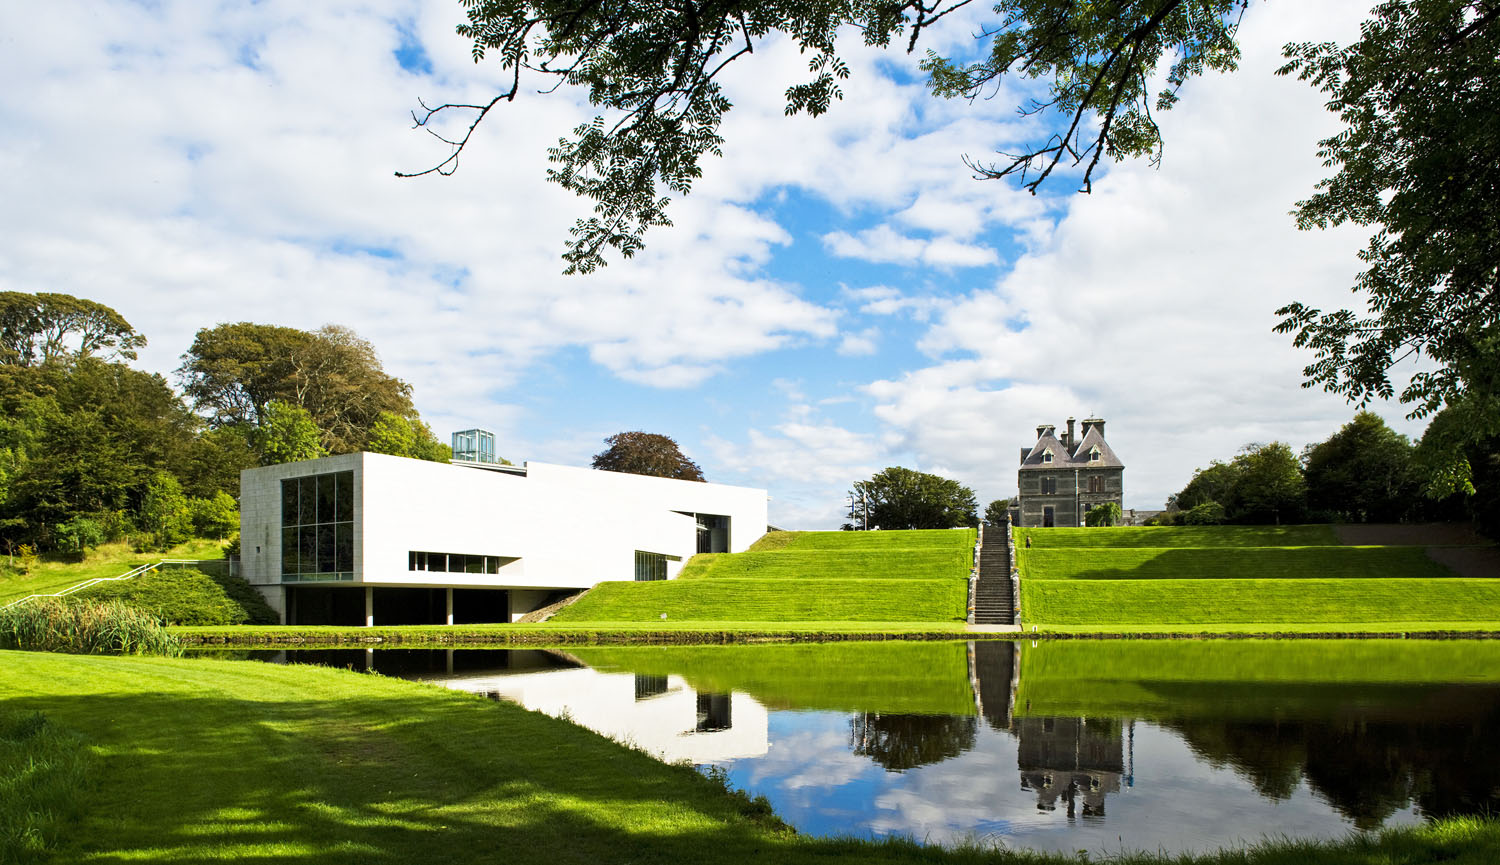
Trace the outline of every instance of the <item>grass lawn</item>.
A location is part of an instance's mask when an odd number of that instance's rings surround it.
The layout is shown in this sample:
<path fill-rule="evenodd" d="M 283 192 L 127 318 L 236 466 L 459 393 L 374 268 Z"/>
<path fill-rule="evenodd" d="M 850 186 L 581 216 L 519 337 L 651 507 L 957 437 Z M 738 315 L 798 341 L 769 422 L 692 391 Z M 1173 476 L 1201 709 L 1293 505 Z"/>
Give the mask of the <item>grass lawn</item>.
<path fill-rule="evenodd" d="M 916 530 L 857 532 L 832 531 L 769 532 L 749 548 L 751 552 L 783 550 L 806 551 L 824 551 L 898 549 L 902 550 L 939 549 L 972 553 L 976 532 L 971 529 L 953 529 L 949 530 Z"/>
<path fill-rule="evenodd" d="M 1332 526 L 1250 527 L 1246 526 L 1086 529 L 1019 529 L 1017 559 L 1021 577 L 1021 614 L 1024 624 L 1057 633 L 1240 632 L 1244 633 L 1381 632 L 1491 630 L 1500 619 L 1500 580 L 1463 578 L 1428 556 L 1421 546 L 1338 546 Z"/>
<path fill-rule="evenodd" d="M 558 624 L 615 621 L 641 622 L 682 619 L 708 622 L 716 619 L 773 622 L 808 620 L 941 622 L 965 619 L 968 588 L 964 579 L 935 580 L 806 578 L 797 581 L 705 578 L 659 582 L 604 582 L 550 620 Z"/>
<path fill-rule="evenodd" d="M 768 815 L 687 767 L 665 765 L 567 723 L 472 695 L 347 671 L 223 661 L 90 657 L 0 652 L 0 711 L 38 711 L 88 741 L 96 758 L 82 821 L 64 835 L 56 859 L 68 862 L 295 861 L 309 863 L 693 863 L 791 862 L 1065 863 L 1078 857 L 970 848 L 949 851 L 900 842 L 813 839 L 778 831 Z M 1147 854 L 1113 857 L 1111 862 L 1192 865 L 1312 865 L 1439 862 L 1478 865 L 1500 859 L 1500 822 L 1459 818 L 1424 827 L 1319 844 L 1283 842 L 1245 852 L 1176 857 Z"/>
<path fill-rule="evenodd" d="M 1402 707 L 1409 707 L 1412 721 L 1464 723 L 1493 710 L 1493 688 L 1487 691 L 1489 702 L 1474 699 L 1466 686 L 1500 684 L 1500 641 L 1321 640 L 1133 641 L 1056 641 L 1022 651 L 1016 703 L 1020 714 L 1102 718 L 1275 718 L 1291 721 L 1340 719 L 1371 705 L 1382 705 L 1382 719 Z M 1449 686 L 1456 699 L 1431 700 L 1432 685 Z"/>
<path fill-rule="evenodd" d="M 1263 579 L 1341 578 L 1448 578 L 1458 576 L 1427 556 L 1423 547 L 1333 547 L 1199 548 L 1036 548 L 1017 552 L 1025 578 L 1036 580 L 1115 580 L 1252 578 Z"/>
<path fill-rule="evenodd" d="M 779 637 L 791 640 L 828 636 L 834 639 L 865 637 L 950 635 L 959 639 L 964 633 L 964 622 L 856 621 L 792 621 L 668 620 L 639 622 L 550 622 L 522 624 L 434 625 L 376 627 L 328 626 L 181 626 L 168 629 L 187 643 L 195 645 L 220 642 L 241 645 L 268 643 L 295 643 L 326 645 L 372 642 L 398 643 L 404 646 L 471 644 L 558 646 L 597 643 L 611 644 L 638 643 L 664 644 L 719 643 L 740 638 L 759 642 Z"/>
<path fill-rule="evenodd" d="M 1455 578 L 1438 580 L 1390 578 L 1384 579 L 1347 578 L 1174 580 L 1042 580 L 1022 578 L 1021 586 L 1023 619 L 1027 623 L 1073 626 L 1092 626 L 1101 631 L 1117 630 L 1114 626 L 1243 625 L 1248 630 L 1297 630 L 1299 626 L 1323 624 L 1390 625 L 1401 622 L 1435 624 L 1438 631 L 1448 624 L 1494 622 L 1500 619 L 1500 580 Z"/>
<path fill-rule="evenodd" d="M 975 534 L 972 530 L 871 532 L 771 532 L 748 552 L 736 554 L 701 554 L 691 559 L 677 579 L 663 582 L 604 582 L 552 618 L 553 623 L 637 622 L 690 621 L 789 622 L 809 621 L 958 623 L 967 615 L 967 583 Z"/>
<path fill-rule="evenodd" d="M 810 579 L 951 579 L 957 574 L 968 574 L 973 550 L 912 549 L 906 550 L 892 548 L 868 549 L 852 548 L 834 551 L 809 551 L 787 548 L 781 551 L 728 554 L 700 554 L 693 557 L 678 576 L 680 580 L 713 579 L 801 580 Z"/>
<path fill-rule="evenodd" d="M 1113 548 L 1136 547 L 1181 548 L 1206 547 L 1277 547 L 1334 546 L 1340 543 L 1332 525 L 1300 525 L 1293 526 L 1124 527 L 1068 528 L 1014 528 L 1017 547 L 1025 549 L 1025 537 L 1031 537 L 1034 548 L 1065 548 L 1094 547 Z"/>
<path fill-rule="evenodd" d="M 223 557 L 223 542 L 196 538 L 163 553 L 135 553 L 126 542 L 105 544 L 90 550 L 83 562 L 72 561 L 72 556 L 45 556 L 29 574 L 20 574 L 8 568 L 0 568 L 0 606 L 31 594 L 52 594 L 93 578 L 118 576 L 140 565 L 168 559 L 218 559 Z"/>

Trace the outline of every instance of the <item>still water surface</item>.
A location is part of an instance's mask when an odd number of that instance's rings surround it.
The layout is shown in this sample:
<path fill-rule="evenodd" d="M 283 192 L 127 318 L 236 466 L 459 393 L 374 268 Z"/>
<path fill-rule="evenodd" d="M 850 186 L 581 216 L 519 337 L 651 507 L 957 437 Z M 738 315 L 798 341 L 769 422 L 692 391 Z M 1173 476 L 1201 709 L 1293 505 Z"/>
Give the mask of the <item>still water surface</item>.
<path fill-rule="evenodd" d="M 805 833 L 906 836 L 935 843 L 974 839 L 1000 845 L 1069 851 L 1202 850 L 1270 836 L 1329 837 L 1441 815 L 1500 811 L 1500 643 L 1410 641 L 1172 642 L 1006 642 L 594 648 L 569 650 L 314 650 L 246 653 L 265 660 L 353 667 L 482 693 L 576 722 L 666 759 L 722 768 L 734 786 L 768 798 L 779 815 Z"/>

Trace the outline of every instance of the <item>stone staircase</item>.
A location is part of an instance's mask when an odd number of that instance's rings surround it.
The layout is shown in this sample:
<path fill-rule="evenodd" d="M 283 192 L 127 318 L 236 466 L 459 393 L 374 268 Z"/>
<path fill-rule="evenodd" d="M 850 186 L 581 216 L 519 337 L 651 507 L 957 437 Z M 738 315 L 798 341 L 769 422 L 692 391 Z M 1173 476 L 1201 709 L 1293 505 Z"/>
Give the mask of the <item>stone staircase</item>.
<path fill-rule="evenodd" d="M 1015 600 L 1011 578 L 1012 566 L 1004 526 L 984 526 L 982 532 L 980 550 L 977 563 L 977 579 L 975 583 L 973 619 L 974 624 L 991 624 L 1010 625 L 1015 624 Z"/>

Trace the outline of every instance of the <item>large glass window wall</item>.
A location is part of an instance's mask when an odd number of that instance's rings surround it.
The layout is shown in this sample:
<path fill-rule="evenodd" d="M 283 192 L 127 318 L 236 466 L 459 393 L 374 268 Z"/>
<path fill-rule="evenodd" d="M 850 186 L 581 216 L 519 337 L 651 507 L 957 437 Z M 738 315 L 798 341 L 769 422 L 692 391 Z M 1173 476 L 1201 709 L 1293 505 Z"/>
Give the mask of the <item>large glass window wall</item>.
<path fill-rule="evenodd" d="M 338 472 L 282 480 L 282 582 L 303 582 L 352 581 L 354 577 L 354 550 L 353 527 L 354 495 L 353 471 Z"/>
<path fill-rule="evenodd" d="M 635 550 L 635 581 L 658 581 L 667 579 L 667 561 L 681 561 L 681 557 Z"/>

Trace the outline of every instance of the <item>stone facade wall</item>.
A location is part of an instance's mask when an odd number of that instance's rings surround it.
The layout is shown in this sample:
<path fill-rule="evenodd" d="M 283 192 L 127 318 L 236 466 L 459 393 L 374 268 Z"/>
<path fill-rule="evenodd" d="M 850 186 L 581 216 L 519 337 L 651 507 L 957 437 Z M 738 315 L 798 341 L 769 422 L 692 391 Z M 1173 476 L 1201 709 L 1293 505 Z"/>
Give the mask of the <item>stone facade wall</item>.
<path fill-rule="evenodd" d="M 1055 469 L 1026 469 L 1019 471 L 1018 482 L 1021 502 L 1020 525 L 1024 527 L 1043 526 L 1046 506 L 1054 508 L 1054 526 L 1083 526 L 1083 516 L 1092 507 L 1109 502 L 1123 505 L 1123 468 L 1101 468 L 1095 469 L 1060 466 Z M 1042 493 L 1044 479 L 1055 479 L 1055 493 L 1047 494 Z M 1093 476 L 1101 479 L 1099 492 L 1091 492 L 1090 480 Z"/>

